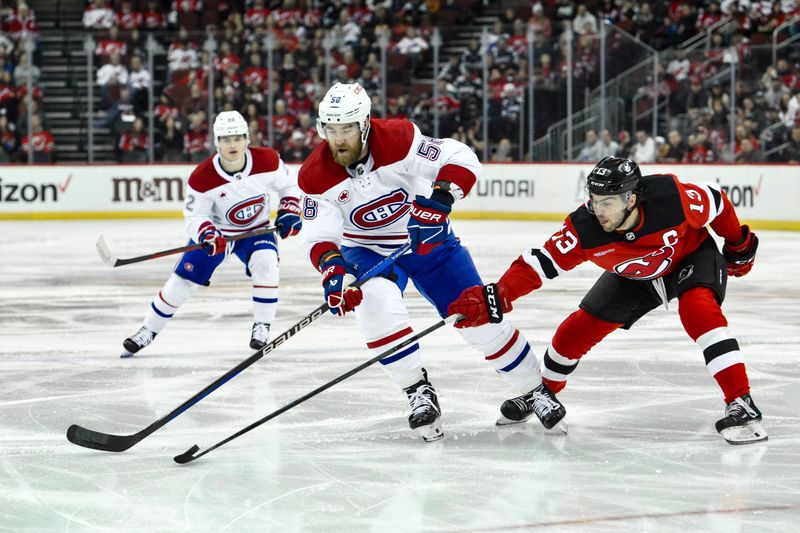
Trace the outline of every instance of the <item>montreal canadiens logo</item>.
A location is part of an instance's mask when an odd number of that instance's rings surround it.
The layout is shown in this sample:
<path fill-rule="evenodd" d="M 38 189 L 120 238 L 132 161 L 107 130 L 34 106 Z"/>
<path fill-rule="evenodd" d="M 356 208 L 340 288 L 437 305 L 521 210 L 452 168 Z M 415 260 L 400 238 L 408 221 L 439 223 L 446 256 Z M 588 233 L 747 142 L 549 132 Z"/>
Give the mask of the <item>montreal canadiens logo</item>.
<path fill-rule="evenodd" d="M 256 219 L 263 210 L 265 206 L 265 199 L 264 195 L 260 195 L 240 202 L 229 209 L 226 214 L 226 218 L 231 224 L 244 226 Z"/>
<path fill-rule="evenodd" d="M 374 229 L 388 226 L 400 219 L 412 208 L 408 202 L 408 196 L 407 192 L 401 189 L 397 189 L 366 204 L 358 207 L 352 211 L 350 217 L 353 224 L 362 229 Z"/>

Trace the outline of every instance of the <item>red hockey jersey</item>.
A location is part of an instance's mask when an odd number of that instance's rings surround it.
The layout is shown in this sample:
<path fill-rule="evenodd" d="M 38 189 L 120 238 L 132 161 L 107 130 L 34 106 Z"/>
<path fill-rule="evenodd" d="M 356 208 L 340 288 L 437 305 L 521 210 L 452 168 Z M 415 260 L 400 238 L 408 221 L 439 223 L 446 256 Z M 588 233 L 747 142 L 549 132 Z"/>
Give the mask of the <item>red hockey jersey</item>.
<path fill-rule="evenodd" d="M 731 242 L 741 240 L 740 223 L 731 203 L 716 183 L 689 184 L 680 182 L 674 175 L 652 175 L 644 177 L 644 201 L 639 205 L 640 219 L 636 227 L 626 231 L 605 232 L 593 214 L 583 205 L 568 216 L 560 230 L 552 235 L 541 248 L 534 248 L 523 253 L 503 275 L 501 282 L 513 300 L 541 286 L 544 280 L 552 279 L 586 261 L 590 261 L 605 270 L 630 279 L 651 280 L 670 274 L 684 257 L 695 251 L 708 235 L 706 226 L 710 225 L 716 234 Z"/>

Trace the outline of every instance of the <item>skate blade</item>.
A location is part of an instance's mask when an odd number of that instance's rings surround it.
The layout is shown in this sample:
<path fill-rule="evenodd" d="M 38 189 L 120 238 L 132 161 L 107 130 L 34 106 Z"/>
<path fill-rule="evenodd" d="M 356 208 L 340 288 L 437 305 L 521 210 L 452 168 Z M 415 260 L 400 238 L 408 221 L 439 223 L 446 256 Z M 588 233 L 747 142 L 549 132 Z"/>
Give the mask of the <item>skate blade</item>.
<path fill-rule="evenodd" d="M 720 433 L 727 442 L 732 445 L 741 445 L 767 441 L 768 437 L 767 433 L 761 426 L 760 422 L 752 422 L 742 426 L 737 426 L 723 429 Z"/>
<path fill-rule="evenodd" d="M 440 440 L 444 437 L 444 434 L 441 427 L 441 420 L 437 419 L 435 422 L 429 425 L 416 428 L 414 429 L 422 438 L 426 442 L 434 442 Z"/>
<path fill-rule="evenodd" d="M 496 420 L 495 425 L 498 426 L 507 426 L 519 424 L 523 423 L 530 419 L 531 417 L 526 418 L 522 420 L 513 420 L 509 419 L 502 415 Z M 566 434 L 568 433 L 568 427 L 565 422 L 561 421 L 551 428 L 550 429 L 544 428 L 546 434 L 559 434 L 559 432 Z"/>
<path fill-rule="evenodd" d="M 130 358 L 134 357 L 135 354 L 127 351 L 125 351 L 118 357 L 123 358 Z"/>
<path fill-rule="evenodd" d="M 503 426 L 514 425 L 518 424 L 525 423 L 530 417 L 525 418 L 521 420 L 514 420 L 507 418 L 501 414 L 499 418 L 496 420 L 495 425 L 498 426 Z"/>

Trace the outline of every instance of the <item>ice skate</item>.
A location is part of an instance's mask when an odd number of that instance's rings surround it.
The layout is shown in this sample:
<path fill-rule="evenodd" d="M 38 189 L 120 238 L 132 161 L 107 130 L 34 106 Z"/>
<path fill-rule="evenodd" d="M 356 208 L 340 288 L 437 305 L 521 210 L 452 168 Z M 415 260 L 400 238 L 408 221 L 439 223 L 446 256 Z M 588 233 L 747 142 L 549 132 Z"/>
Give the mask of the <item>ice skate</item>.
<path fill-rule="evenodd" d="M 716 429 L 729 444 L 736 445 L 753 443 L 767 440 L 768 436 L 761 426 L 762 415 L 748 393 L 737 398 L 726 406 L 725 417 L 716 422 Z"/>
<path fill-rule="evenodd" d="M 549 430 L 556 427 L 566 434 L 568 426 L 562 421 L 566 413 L 564 406 L 557 400 L 555 394 L 543 383 L 528 393 L 505 401 L 500 408 L 501 416 L 495 424 L 499 426 L 525 422 L 535 413 L 545 428 Z"/>
<path fill-rule="evenodd" d="M 408 398 L 410 414 L 408 418 L 410 428 L 418 432 L 425 442 L 432 442 L 440 439 L 444 436 L 441 427 L 441 414 L 435 390 L 427 379 L 427 375 L 423 369 L 423 379 L 405 390 Z"/>
<path fill-rule="evenodd" d="M 125 350 L 120 356 L 122 358 L 127 358 L 132 356 L 143 348 L 151 344 L 157 334 L 157 333 L 151 331 L 143 326 L 133 335 L 123 341 L 123 346 Z"/>
<path fill-rule="evenodd" d="M 269 342 L 269 332 L 270 324 L 257 322 L 253 324 L 250 345 L 251 349 L 260 350 Z"/>

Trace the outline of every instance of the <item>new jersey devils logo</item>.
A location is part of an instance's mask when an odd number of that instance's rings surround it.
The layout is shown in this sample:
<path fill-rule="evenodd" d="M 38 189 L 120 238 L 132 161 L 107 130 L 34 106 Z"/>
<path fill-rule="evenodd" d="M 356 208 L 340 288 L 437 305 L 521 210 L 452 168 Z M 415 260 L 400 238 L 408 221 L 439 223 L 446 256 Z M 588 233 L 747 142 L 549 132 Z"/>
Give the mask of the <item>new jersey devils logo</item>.
<path fill-rule="evenodd" d="M 615 266 L 614 271 L 619 275 L 627 278 L 634 279 L 648 280 L 656 278 L 669 268 L 672 263 L 672 256 L 675 250 L 670 247 L 663 247 L 656 251 L 643 257 L 631 259 Z"/>
<path fill-rule="evenodd" d="M 240 202 L 230 208 L 226 214 L 226 218 L 231 224 L 239 226 L 246 226 L 256 219 L 265 207 L 265 195 L 260 195 Z"/>
<path fill-rule="evenodd" d="M 625 261 L 614 266 L 614 271 L 619 275 L 630 279 L 649 280 L 657 278 L 670 268 L 673 262 L 673 256 L 676 250 L 672 247 L 677 243 L 677 232 L 671 230 L 662 235 L 664 245 L 655 251 L 644 256 Z"/>
<path fill-rule="evenodd" d="M 409 210 L 411 206 L 408 202 L 408 194 L 402 189 L 398 189 L 386 195 L 380 197 L 354 209 L 351 213 L 350 217 L 353 224 L 362 229 L 374 229 L 384 227 L 390 225 L 405 215 Z"/>

